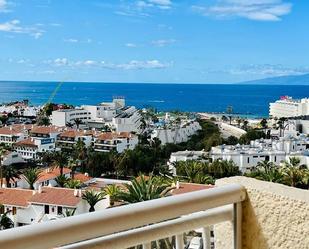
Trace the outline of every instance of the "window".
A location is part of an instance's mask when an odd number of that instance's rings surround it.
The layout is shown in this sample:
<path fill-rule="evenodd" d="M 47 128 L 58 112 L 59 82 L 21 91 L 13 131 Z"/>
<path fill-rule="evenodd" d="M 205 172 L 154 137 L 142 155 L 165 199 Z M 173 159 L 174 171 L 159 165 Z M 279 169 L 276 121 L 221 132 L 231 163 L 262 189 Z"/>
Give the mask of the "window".
<path fill-rule="evenodd" d="M 247 163 L 250 163 L 250 158 L 248 156 L 247 160 Z"/>
<path fill-rule="evenodd" d="M 0 206 L 0 214 L 3 214 L 4 212 L 4 206 Z"/>
<path fill-rule="evenodd" d="M 45 214 L 49 214 L 49 205 L 46 205 L 44 206 Z"/>
<path fill-rule="evenodd" d="M 13 207 L 12 212 L 13 215 L 16 215 L 17 209 L 16 207 Z"/>
<path fill-rule="evenodd" d="M 59 206 L 57 208 L 57 214 L 60 215 L 62 214 L 62 208 L 63 207 Z"/>

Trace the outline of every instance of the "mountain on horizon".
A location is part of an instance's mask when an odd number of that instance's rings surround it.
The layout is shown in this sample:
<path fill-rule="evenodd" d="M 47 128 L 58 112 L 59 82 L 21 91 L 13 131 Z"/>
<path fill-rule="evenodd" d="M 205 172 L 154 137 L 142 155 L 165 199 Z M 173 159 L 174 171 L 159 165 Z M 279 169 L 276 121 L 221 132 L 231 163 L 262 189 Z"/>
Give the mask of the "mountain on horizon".
<path fill-rule="evenodd" d="M 240 84 L 252 84 L 271 85 L 309 85 L 309 74 L 305 74 L 301 75 L 293 75 L 285 76 L 273 77 L 256 80 L 241 82 L 237 83 Z"/>

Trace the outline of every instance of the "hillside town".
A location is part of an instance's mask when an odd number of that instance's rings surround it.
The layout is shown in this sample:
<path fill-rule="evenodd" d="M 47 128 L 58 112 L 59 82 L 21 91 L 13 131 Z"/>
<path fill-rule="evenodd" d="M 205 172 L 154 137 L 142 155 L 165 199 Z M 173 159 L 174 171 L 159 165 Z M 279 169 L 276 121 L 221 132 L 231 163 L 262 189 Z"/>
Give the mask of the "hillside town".
<path fill-rule="evenodd" d="M 220 114 L 173 112 L 159 112 L 152 108 L 137 109 L 133 106 L 127 106 L 124 97 L 114 97 L 112 102 L 104 102 L 94 105 L 75 106 L 49 103 L 43 106 L 30 106 L 27 100 L 6 104 L 0 106 L 1 114 L 0 142 L 1 146 L 0 189 L 0 214 L 7 219 L 0 227 L 4 229 L 45 222 L 151 199 L 159 198 L 163 191 L 165 197 L 212 188 L 216 180 L 226 177 L 243 175 L 267 181 L 278 182 L 299 188 L 308 189 L 309 163 L 309 99 L 294 100 L 290 97 L 283 97 L 274 103 L 270 103 L 270 118 L 252 119 L 235 116 L 229 106 L 226 113 Z M 131 186 L 142 188 L 148 185 L 158 188 L 156 192 L 142 194 Z"/>

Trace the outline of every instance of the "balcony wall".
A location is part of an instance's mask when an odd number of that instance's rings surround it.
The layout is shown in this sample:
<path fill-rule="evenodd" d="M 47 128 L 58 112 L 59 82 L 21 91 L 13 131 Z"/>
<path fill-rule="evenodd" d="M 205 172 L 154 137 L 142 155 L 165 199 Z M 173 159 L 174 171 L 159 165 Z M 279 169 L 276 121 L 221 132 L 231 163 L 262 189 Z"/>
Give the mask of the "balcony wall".
<path fill-rule="evenodd" d="M 218 180 L 215 185 L 221 186 L 232 183 L 239 183 L 246 187 L 248 197 L 242 204 L 243 213 L 242 218 L 242 249 L 307 249 L 309 248 L 309 190 L 302 190 L 278 184 L 266 182 L 244 177 L 232 177 Z M 216 249 L 232 249 L 232 224 L 227 222 L 215 225 L 214 230 L 216 238 Z"/>

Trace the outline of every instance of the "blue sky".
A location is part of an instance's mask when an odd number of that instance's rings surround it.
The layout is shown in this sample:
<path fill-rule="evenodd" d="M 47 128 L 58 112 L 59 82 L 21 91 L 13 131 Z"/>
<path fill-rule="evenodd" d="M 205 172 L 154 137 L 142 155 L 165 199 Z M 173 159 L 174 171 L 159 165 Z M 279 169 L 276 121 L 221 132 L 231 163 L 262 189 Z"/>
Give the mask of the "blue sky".
<path fill-rule="evenodd" d="M 273 0 L 151 0 L 136 1 L 115 0 L 0 0 L 0 80 L 98 81 L 105 82 L 149 82 L 172 83 L 228 83 L 277 76 L 309 73 L 309 35 L 308 31 L 309 15 L 309 1 Z"/>

